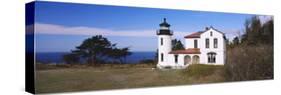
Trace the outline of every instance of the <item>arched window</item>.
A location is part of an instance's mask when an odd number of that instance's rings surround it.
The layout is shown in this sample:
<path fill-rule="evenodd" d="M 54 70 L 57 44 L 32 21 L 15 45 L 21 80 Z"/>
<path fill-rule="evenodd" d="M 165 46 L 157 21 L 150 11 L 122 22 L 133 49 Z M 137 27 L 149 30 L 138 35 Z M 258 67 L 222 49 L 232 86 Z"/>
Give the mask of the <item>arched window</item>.
<path fill-rule="evenodd" d="M 184 65 L 186 65 L 190 63 L 191 61 L 191 57 L 189 55 L 185 55 L 187 56 L 184 56 Z"/>
<path fill-rule="evenodd" d="M 192 63 L 194 64 L 198 64 L 199 62 L 199 56 L 198 55 L 194 55 L 192 58 Z"/>
<path fill-rule="evenodd" d="M 216 53 L 214 52 L 209 52 L 208 54 L 207 52 L 208 59 L 208 63 L 216 63 Z"/>

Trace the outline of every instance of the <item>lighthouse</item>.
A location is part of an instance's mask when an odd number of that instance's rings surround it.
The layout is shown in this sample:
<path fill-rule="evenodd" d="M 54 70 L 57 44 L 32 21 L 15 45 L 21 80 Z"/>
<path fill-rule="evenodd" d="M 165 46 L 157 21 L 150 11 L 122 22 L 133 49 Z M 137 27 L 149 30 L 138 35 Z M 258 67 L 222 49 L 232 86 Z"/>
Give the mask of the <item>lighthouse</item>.
<path fill-rule="evenodd" d="M 171 40 L 172 42 L 172 37 L 173 33 L 170 29 L 170 27 L 171 25 L 167 23 L 166 18 L 164 18 L 162 23 L 159 24 L 160 28 L 161 29 L 157 30 L 158 42 L 158 62 L 157 67 L 159 68 L 163 68 L 168 66 L 171 65 L 169 61 L 170 61 L 169 58 L 170 60 L 169 55 L 170 57 L 169 52 L 171 52 L 172 47 L 171 44 L 172 46 Z"/>

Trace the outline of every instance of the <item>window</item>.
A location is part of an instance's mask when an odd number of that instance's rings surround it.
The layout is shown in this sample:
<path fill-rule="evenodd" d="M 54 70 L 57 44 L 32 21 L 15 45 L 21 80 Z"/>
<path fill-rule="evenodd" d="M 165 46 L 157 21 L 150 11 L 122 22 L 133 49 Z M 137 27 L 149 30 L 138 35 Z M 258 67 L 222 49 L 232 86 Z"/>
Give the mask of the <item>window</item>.
<path fill-rule="evenodd" d="M 191 61 L 191 57 L 188 55 L 187 54 L 184 58 L 184 65 L 186 65 L 190 63 Z"/>
<path fill-rule="evenodd" d="M 216 53 L 212 52 L 208 53 L 207 52 L 208 59 L 208 63 L 216 63 Z"/>
<path fill-rule="evenodd" d="M 198 41 L 196 40 L 194 40 L 194 48 L 198 48 Z"/>
<path fill-rule="evenodd" d="M 178 63 L 178 55 L 174 55 L 175 57 L 175 63 Z"/>
<path fill-rule="evenodd" d="M 163 45 L 163 38 L 161 38 L 161 45 Z"/>
<path fill-rule="evenodd" d="M 164 57 L 163 59 L 164 55 L 165 54 L 161 53 L 161 61 L 162 63 L 164 61 Z"/>
<path fill-rule="evenodd" d="M 198 55 L 194 55 L 192 58 L 192 63 L 194 64 L 198 64 L 199 62 L 199 56 Z"/>
<path fill-rule="evenodd" d="M 211 36 L 213 36 L 213 32 L 211 30 L 210 35 Z"/>
<path fill-rule="evenodd" d="M 205 44 L 206 48 L 209 48 L 209 39 L 208 38 L 204 41 L 206 41 Z"/>
<path fill-rule="evenodd" d="M 214 48 L 217 48 L 218 46 L 218 39 L 216 37 L 214 40 Z"/>

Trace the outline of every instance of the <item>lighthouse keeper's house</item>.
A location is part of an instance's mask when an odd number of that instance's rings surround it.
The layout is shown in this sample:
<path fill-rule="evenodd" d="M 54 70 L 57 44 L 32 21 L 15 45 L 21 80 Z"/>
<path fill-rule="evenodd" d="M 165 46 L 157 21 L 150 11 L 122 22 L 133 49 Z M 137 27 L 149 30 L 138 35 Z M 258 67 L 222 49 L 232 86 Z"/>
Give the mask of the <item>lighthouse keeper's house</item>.
<path fill-rule="evenodd" d="M 170 29 L 171 25 L 167 23 L 165 17 L 164 20 L 160 25 L 160 29 L 157 31 L 158 41 L 158 62 L 157 67 L 161 69 L 161 68 L 165 68 L 180 69 L 188 67 L 191 64 L 201 64 L 220 65 L 224 65 L 226 61 L 226 50 L 225 37 L 224 33 L 212 27 L 208 27 L 203 31 L 196 32 L 189 35 L 184 36 L 185 44 L 185 49 L 183 50 L 176 50 L 172 51 L 172 37 L 173 33 Z"/>

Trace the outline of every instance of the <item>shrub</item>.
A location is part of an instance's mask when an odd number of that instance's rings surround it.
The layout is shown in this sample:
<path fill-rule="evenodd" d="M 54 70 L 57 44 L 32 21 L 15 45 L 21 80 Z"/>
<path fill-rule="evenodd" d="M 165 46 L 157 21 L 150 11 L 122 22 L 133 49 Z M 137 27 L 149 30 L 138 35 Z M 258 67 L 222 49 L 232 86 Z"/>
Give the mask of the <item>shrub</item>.
<path fill-rule="evenodd" d="M 79 59 L 80 61 L 79 57 L 80 56 L 74 53 L 68 53 L 70 54 L 65 54 L 63 57 L 64 62 L 68 64 L 70 64 L 79 63 Z"/>
<path fill-rule="evenodd" d="M 150 59 L 143 59 L 145 60 L 141 60 L 139 63 L 151 64 L 155 64 L 156 62 L 154 60 Z"/>
<path fill-rule="evenodd" d="M 247 46 L 241 46 L 243 45 L 230 49 L 227 53 L 227 62 L 225 65 L 225 74 L 226 80 L 233 81 L 251 80 L 268 79 L 273 79 L 273 46 L 267 45 Z"/>

